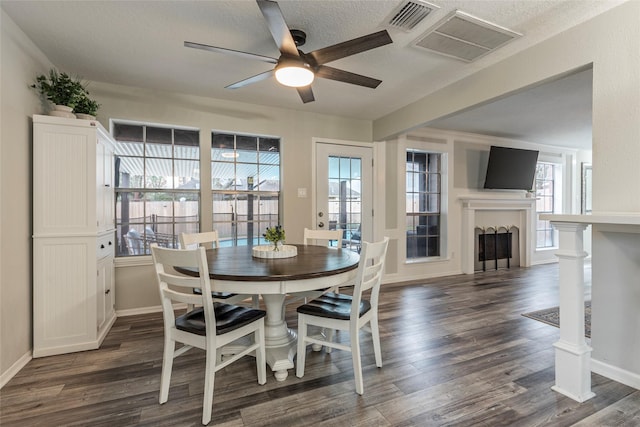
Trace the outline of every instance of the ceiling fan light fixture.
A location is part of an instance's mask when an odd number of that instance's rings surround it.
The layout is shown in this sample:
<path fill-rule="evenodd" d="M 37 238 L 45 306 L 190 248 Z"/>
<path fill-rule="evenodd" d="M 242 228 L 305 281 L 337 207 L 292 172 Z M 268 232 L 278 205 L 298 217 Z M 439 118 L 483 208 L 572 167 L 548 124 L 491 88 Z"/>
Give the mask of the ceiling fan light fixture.
<path fill-rule="evenodd" d="M 291 87 L 302 87 L 310 85 L 313 81 L 315 76 L 308 64 L 298 61 L 286 60 L 288 61 L 280 61 L 275 70 L 275 75 L 276 79 L 280 84 Z"/>

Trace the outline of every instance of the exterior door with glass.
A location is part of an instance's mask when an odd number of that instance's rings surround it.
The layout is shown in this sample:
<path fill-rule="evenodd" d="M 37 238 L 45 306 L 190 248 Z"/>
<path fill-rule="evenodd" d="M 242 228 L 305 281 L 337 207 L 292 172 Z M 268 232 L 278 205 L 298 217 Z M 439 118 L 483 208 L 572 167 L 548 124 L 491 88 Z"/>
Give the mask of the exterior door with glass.
<path fill-rule="evenodd" d="M 343 230 L 343 247 L 355 251 L 360 252 L 362 240 L 371 241 L 373 236 L 373 151 L 372 147 L 317 142 L 316 147 L 316 182 L 315 221 L 314 228 L 327 230 L 338 229 Z"/>

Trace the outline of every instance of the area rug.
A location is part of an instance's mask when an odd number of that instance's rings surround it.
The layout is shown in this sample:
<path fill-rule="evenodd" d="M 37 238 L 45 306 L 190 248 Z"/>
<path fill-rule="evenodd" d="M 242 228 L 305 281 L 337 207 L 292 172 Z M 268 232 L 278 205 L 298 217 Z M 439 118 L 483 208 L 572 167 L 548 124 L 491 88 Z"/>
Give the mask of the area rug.
<path fill-rule="evenodd" d="M 555 307 L 522 314 L 524 316 L 550 325 L 555 327 L 559 327 L 559 307 Z M 585 336 L 589 338 L 591 337 L 591 301 L 585 301 Z"/>

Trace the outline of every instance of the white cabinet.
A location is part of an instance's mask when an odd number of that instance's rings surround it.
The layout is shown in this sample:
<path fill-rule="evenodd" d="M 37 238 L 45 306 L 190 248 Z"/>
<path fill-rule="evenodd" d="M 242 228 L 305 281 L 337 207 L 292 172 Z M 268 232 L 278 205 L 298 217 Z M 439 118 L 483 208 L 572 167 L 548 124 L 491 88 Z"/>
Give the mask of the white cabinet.
<path fill-rule="evenodd" d="M 38 357 L 98 348 L 115 320 L 114 253 L 115 245 L 113 169 L 114 142 L 106 130 L 96 121 L 73 119 L 35 115 L 33 119 L 34 131 L 33 154 L 33 209 L 34 269 L 33 301 L 34 333 L 33 356 Z"/>

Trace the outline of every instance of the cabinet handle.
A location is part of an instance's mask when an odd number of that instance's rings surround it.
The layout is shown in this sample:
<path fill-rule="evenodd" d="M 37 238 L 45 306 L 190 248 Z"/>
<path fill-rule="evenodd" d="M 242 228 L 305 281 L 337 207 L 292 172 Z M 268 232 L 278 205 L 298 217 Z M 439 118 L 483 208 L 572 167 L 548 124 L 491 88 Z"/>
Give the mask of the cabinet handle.
<path fill-rule="evenodd" d="M 109 294 L 110 293 L 110 289 L 108 289 L 105 291 L 105 295 Z"/>
<path fill-rule="evenodd" d="M 111 246 L 112 244 L 111 240 L 110 242 L 109 240 L 108 245 Z"/>
<path fill-rule="evenodd" d="M 103 186 L 107 187 L 110 187 L 110 184 L 106 184 Z"/>
<path fill-rule="evenodd" d="M 101 244 L 100 248 L 103 249 L 105 248 L 104 244 Z"/>

